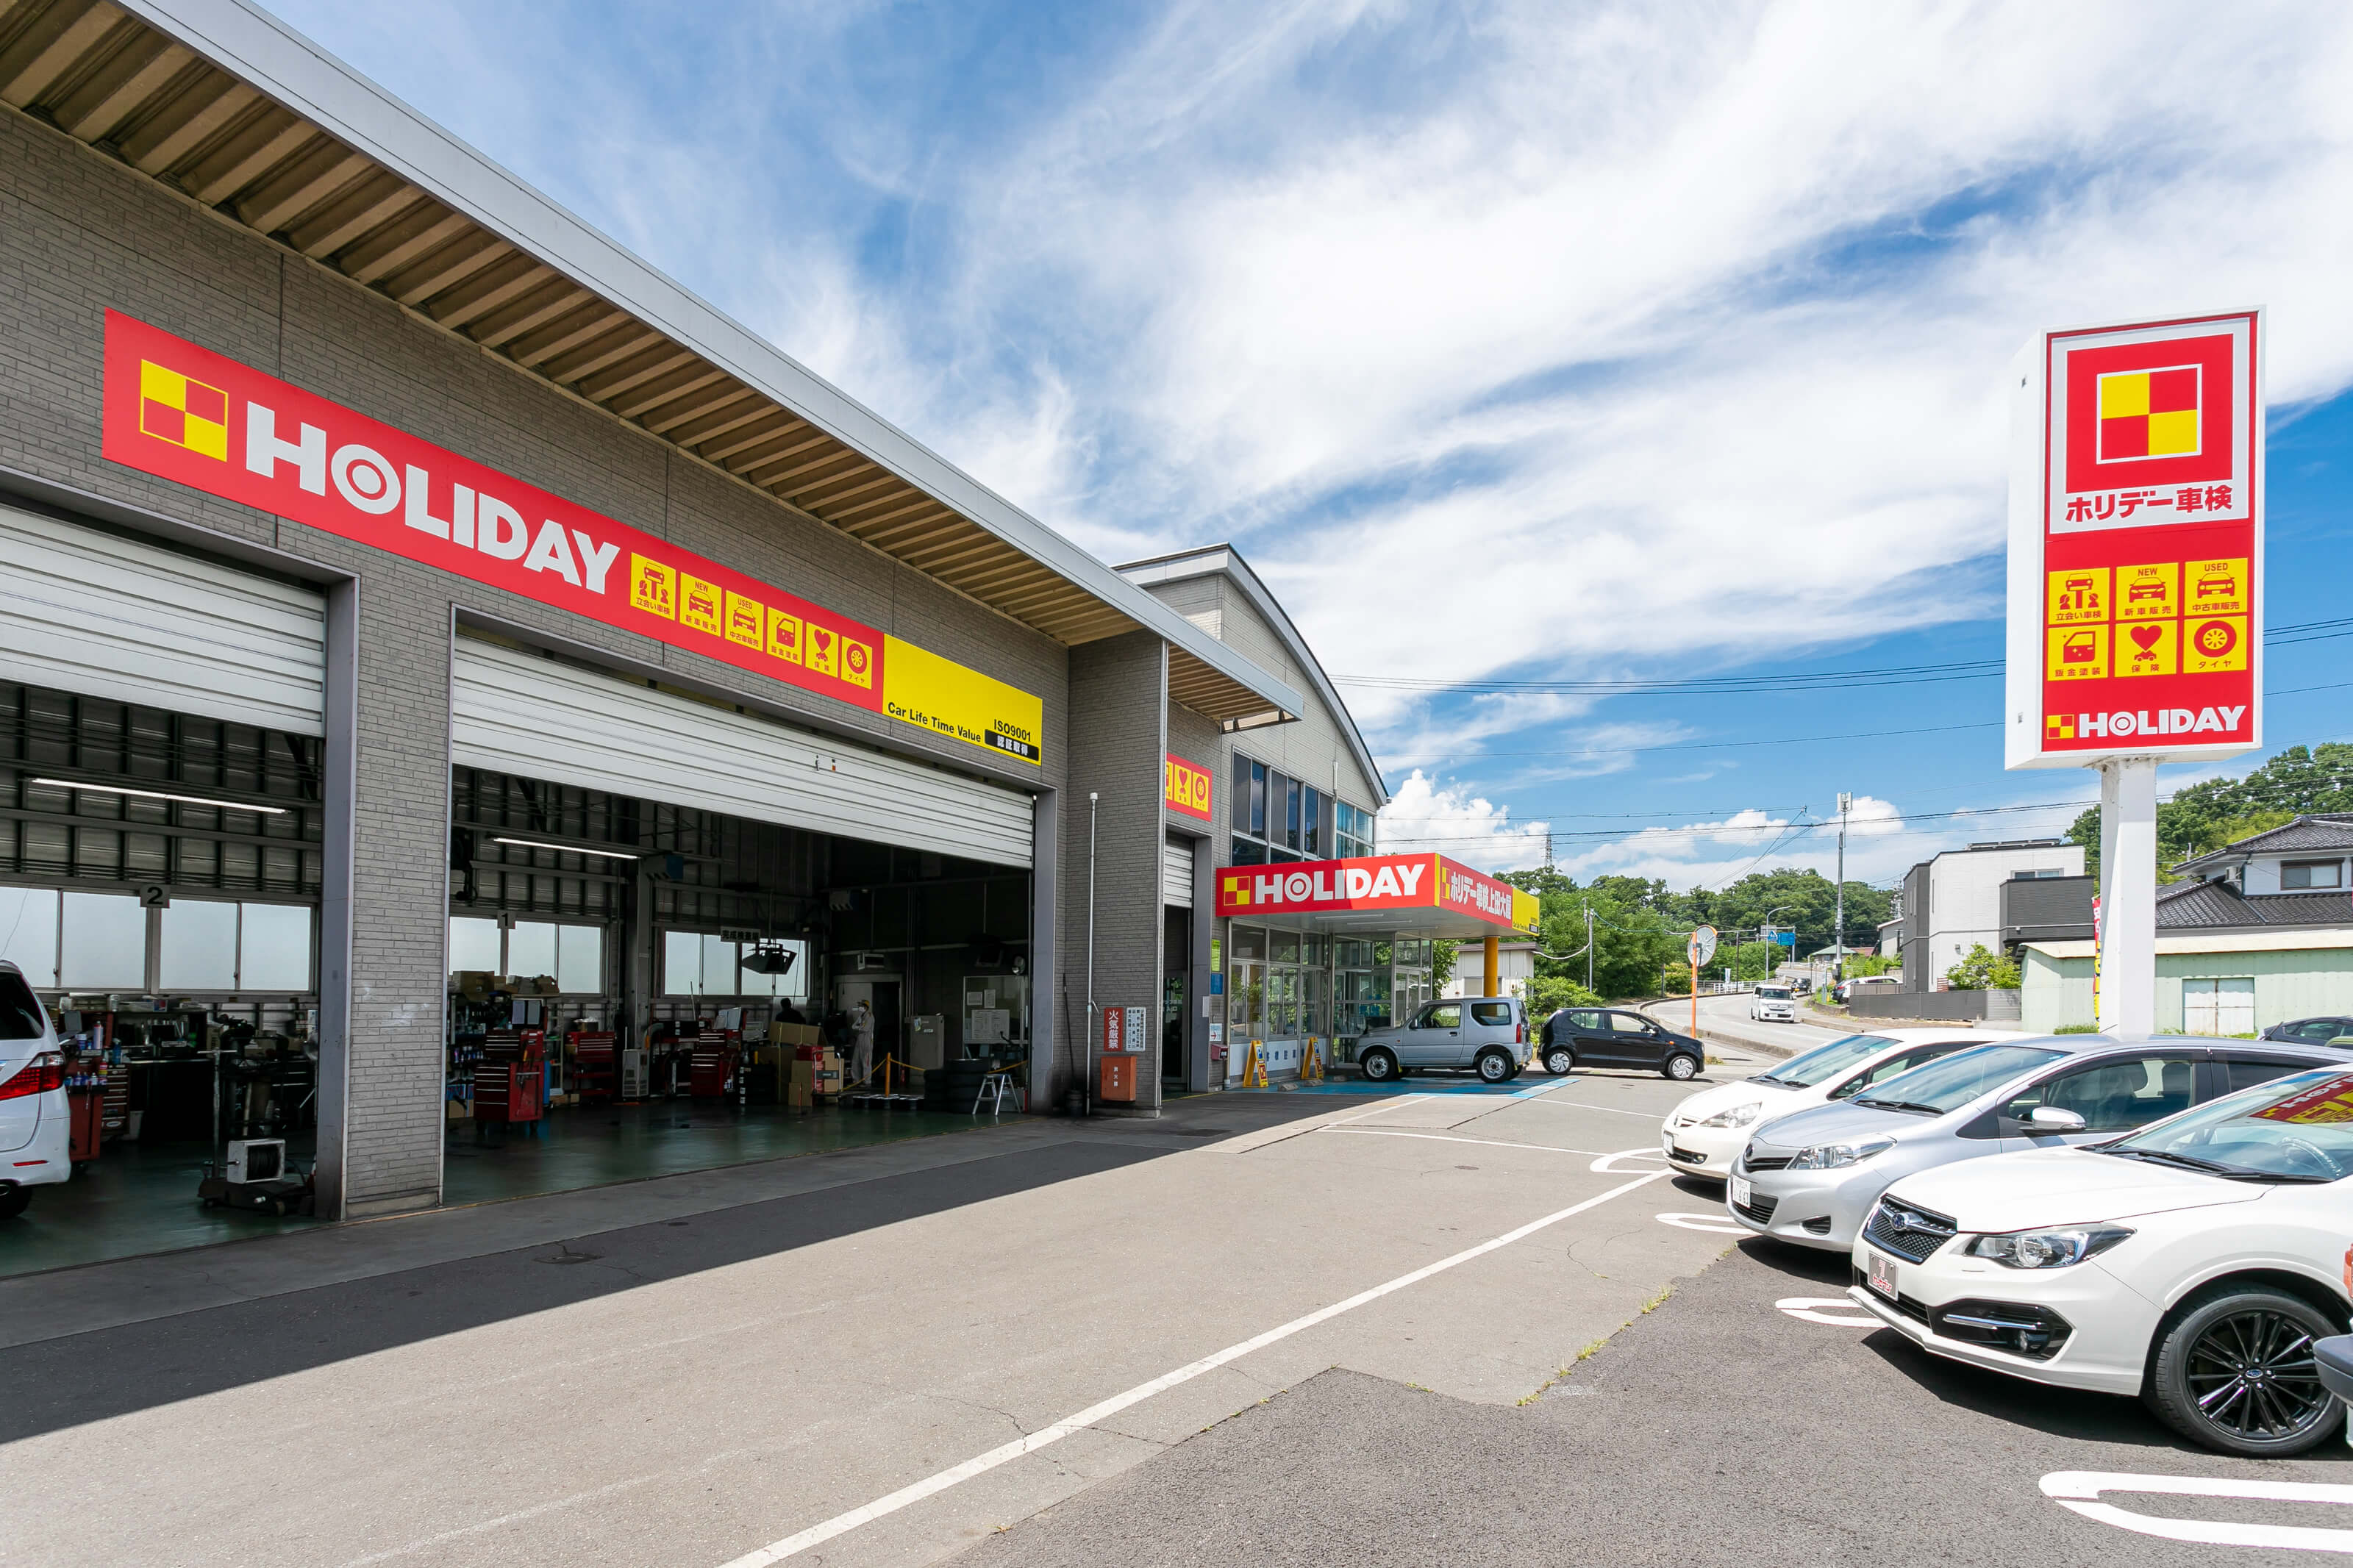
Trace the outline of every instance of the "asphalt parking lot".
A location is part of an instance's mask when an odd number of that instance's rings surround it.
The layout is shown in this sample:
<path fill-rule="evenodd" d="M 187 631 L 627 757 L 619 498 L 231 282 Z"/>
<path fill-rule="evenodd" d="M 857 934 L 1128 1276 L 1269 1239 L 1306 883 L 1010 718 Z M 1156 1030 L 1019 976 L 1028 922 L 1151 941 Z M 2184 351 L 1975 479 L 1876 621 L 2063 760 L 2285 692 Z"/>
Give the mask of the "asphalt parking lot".
<path fill-rule="evenodd" d="M 1659 1115 L 1690 1089 L 1652 1074 L 1602 1073 L 1488 1085 L 1419 1076 L 1390 1093 L 1219 1094 L 1176 1102 L 1160 1121 L 1012 1120 L 944 1136 L 0 1280 L 0 1467 L 11 1479 L 0 1561 L 58 1568 L 136 1562 L 275 1568 L 375 1564 L 911 1564 L 935 1562 L 1154 1458 L 1327 1369 L 1508 1411 L 1729 1241 L 1654 1215 L 1706 1207 L 1670 1189 L 1655 1147 Z"/>
<path fill-rule="evenodd" d="M 2042 1388 L 1939 1361 L 1866 1321 L 1842 1299 L 1842 1261 L 1745 1240 L 1524 1406 L 1478 1405 L 1338 1368 L 1317 1374 L 1159 1458 L 980 1546 L 964 1563 L 1041 1568 L 1117 1560 L 1131 1568 L 1203 1563 L 1856 1564 L 2065 1563 L 2162 1567 L 2311 1561 L 2312 1549 L 2353 1553 L 2353 1465 L 2334 1444 L 2302 1460 L 2260 1463 L 2225 1458 L 2178 1441 L 2130 1400 Z M 1681 1181 L 1649 1196 L 1651 1210 L 1706 1212 L 1714 1189 Z M 2303 1497 L 2181 1495 L 2200 1488 L 2312 1490 Z"/>

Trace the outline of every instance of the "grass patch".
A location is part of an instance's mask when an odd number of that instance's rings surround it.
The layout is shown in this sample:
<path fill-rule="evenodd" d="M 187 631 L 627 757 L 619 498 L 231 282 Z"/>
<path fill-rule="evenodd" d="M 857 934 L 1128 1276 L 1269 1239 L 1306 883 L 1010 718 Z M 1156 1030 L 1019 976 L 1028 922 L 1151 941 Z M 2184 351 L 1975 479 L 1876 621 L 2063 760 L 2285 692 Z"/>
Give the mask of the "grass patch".
<path fill-rule="evenodd" d="M 1632 1325 L 1640 1316 L 1647 1315 L 1669 1300 L 1674 1292 L 1676 1287 L 1671 1283 L 1642 1304 L 1635 1317 L 1621 1323 L 1620 1330 L 1594 1341 L 1582 1348 L 1568 1364 L 1556 1368 L 1555 1374 L 1537 1388 L 1516 1402 L 1518 1407 L 1533 1404 L 1571 1374 L 1575 1368 L 1604 1348 L 1616 1332 Z"/>

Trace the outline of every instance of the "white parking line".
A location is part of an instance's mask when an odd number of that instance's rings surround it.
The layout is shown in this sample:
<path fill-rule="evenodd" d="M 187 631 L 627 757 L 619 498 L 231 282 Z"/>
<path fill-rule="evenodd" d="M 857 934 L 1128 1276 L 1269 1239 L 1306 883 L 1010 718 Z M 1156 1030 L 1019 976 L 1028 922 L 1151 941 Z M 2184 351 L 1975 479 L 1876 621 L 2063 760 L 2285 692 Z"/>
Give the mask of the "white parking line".
<path fill-rule="evenodd" d="M 1662 1213 L 1654 1216 L 1661 1222 L 1675 1227 L 1696 1231 L 1744 1236 L 1751 1233 L 1719 1211 L 1712 1214 L 1680 1212 Z"/>
<path fill-rule="evenodd" d="M 2075 1471 L 2046 1473 L 2039 1481 L 2042 1493 L 2085 1518 L 2145 1535 L 2203 1543 L 2353 1552 L 2353 1530 L 2237 1521 L 2161 1518 L 2137 1513 L 2096 1500 L 2104 1492 L 2129 1492 L 2183 1497 L 2209 1497 L 2353 1506 L 2353 1486 L 2252 1479 Z"/>
<path fill-rule="evenodd" d="M 1647 1174 L 1301 1317 L 1155 1378 L 1021 1437 L 731 1561 L 724 1568 L 765 1568 L 1060 1440 L 1117 1413 L 1265 1347 L 1632 1192 L 1667 1173 L 1663 1170 Z"/>
<path fill-rule="evenodd" d="M 1776 1308 L 1791 1318 L 1829 1326 L 1878 1328 L 1882 1324 L 1877 1317 L 1862 1309 L 1849 1297 L 1831 1298 L 1791 1298 L 1776 1300 Z M 1734 1226 L 1742 1234 L 1746 1234 L 1745 1227 Z"/>
<path fill-rule="evenodd" d="M 1556 1099 L 1546 1099 L 1539 1102 L 1550 1106 L 1602 1111 L 1609 1113 L 1639 1117 L 1655 1121 L 1663 1120 L 1667 1113 L 1657 1110 L 1630 1110 L 1620 1108 L 1600 1106 L 1586 1102 L 1562 1100 Z"/>
<path fill-rule="evenodd" d="M 1538 1145 L 1444 1133 L 1366 1127 L 1333 1126 L 1321 1131 L 1367 1135 L 1451 1142 L 1514 1149 L 1525 1149 L 1581 1156 L 1599 1154 L 1603 1152 L 1563 1148 L 1558 1146 Z"/>
<path fill-rule="evenodd" d="M 1616 1174 L 1628 1173 L 1614 1163 L 1624 1158 L 1641 1158 L 1663 1162 L 1665 1155 L 1657 1149 L 1646 1145 L 1641 1147 L 1608 1153 L 1597 1158 L 1589 1168 L 1595 1173 Z M 1662 1170 L 1657 1173 L 1671 1174 L 1671 1171 Z"/>

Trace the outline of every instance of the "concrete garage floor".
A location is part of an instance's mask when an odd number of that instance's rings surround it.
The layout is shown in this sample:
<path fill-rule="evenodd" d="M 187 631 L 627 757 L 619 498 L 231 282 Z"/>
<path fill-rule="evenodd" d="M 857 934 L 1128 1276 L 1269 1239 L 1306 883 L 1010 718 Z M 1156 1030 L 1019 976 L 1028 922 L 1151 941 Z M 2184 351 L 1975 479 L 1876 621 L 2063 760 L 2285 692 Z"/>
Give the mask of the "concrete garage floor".
<path fill-rule="evenodd" d="M 13 1479 L 9 1548 L 26 1562 L 296 1564 L 655 1562 L 720 1568 L 776 1543 L 816 1545 L 786 1560 L 833 1564 L 933 1563 L 1141 1464 L 1333 1367 L 1506 1412 L 1731 1243 L 1655 1217 L 1704 1205 L 1665 1183 L 1654 1155 L 1657 1116 L 1687 1089 L 1651 1076 L 1581 1075 L 1487 1094 L 1217 1095 L 1176 1102 L 1160 1121 L 1077 1124 L 1050 1120 L 393 1220 L 0 1283 L 0 1460 Z M 1330 1434 L 1269 1461 L 1282 1476 L 1327 1477 L 1345 1436 Z M 280 1486 L 223 1485 L 220 1434 L 234 1433 L 243 1472 L 300 1479 Z"/>
<path fill-rule="evenodd" d="M 973 1117 L 903 1110 L 738 1108 L 716 1102 L 676 1100 L 639 1105 L 557 1108 L 534 1138 L 507 1128 L 478 1142 L 472 1122 L 454 1123 L 445 1144 L 445 1201 L 452 1205 L 495 1202 L 967 1131 Z M 195 1195 L 209 1150 L 201 1142 L 153 1145 L 116 1142 L 69 1184 L 39 1189 L 25 1216 L 0 1222 L 0 1278 L 300 1231 L 317 1222 L 205 1208 Z M 289 1142 L 298 1169 L 307 1165 L 312 1148 L 307 1136 Z"/>
<path fill-rule="evenodd" d="M 156 1252 L 237 1241 L 307 1227 L 314 1222 L 205 1208 L 195 1195 L 210 1150 L 201 1142 L 155 1144 L 111 1142 L 99 1158 L 67 1184 L 37 1188 L 26 1213 L 14 1220 L 0 1219 L 0 1278 Z M 306 1163 L 311 1152 L 307 1141 L 289 1146 Z"/>
<path fill-rule="evenodd" d="M 453 1124 L 445 1143 L 445 1202 L 454 1205 L 498 1201 L 766 1160 L 778 1159 L 973 1129 L 973 1117 L 909 1110 L 825 1109 L 803 1111 L 771 1106 L 739 1108 L 723 1102 L 681 1099 L 639 1104 L 556 1108 L 549 1112 L 538 1136 L 523 1135 L 519 1129 L 496 1129 L 478 1139 L 472 1121 Z"/>

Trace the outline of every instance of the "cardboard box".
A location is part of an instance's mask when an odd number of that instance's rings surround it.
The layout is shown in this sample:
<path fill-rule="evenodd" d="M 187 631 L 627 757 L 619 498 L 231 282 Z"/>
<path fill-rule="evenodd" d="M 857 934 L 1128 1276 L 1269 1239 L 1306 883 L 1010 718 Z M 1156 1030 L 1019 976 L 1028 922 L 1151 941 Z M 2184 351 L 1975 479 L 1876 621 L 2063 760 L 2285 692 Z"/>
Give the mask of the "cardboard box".
<path fill-rule="evenodd" d="M 814 1046 L 823 1043 L 818 1026 L 784 1023 L 771 1023 L 768 1026 L 768 1038 L 771 1043 L 787 1047 Z"/>

